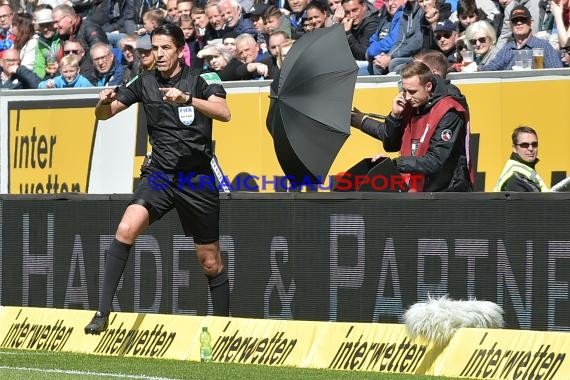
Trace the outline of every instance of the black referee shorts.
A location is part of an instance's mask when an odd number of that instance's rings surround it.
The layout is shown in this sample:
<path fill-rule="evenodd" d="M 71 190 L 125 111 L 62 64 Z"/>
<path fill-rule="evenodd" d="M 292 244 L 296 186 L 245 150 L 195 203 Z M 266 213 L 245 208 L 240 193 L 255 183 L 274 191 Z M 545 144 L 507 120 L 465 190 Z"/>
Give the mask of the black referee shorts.
<path fill-rule="evenodd" d="M 219 240 L 219 215 L 220 205 L 218 189 L 203 185 L 208 182 L 203 179 L 204 176 L 197 175 L 182 187 L 179 183 L 177 175 L 161 173 L 161 178 L 157 181 L 157 172 L 147 173 L 142 174 L 141 180 L 133 196 L 131 203 L 146 203 L 150 218 L 149 225 L 159 219 L 173 208 L 177 210 L 179 218 L 186 236 L 192 236 L 196 244 L 208 244 Z M 211 179 L 208 175 L 207 180 Z"/>

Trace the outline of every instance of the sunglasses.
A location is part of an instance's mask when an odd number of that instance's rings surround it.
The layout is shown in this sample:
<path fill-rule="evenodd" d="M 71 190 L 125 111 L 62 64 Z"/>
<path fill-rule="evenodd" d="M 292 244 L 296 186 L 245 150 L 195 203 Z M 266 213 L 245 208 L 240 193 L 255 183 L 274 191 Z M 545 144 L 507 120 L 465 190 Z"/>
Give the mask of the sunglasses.
<path fill-rule="evenodd" d="M 530 20 L 526 18 L 515 18 L 510 20 L 512 24 L 520 24 L 518 23 L 526 24 L 530 22 Z"/>
<path fill-rule="evenodd" d="M 533 142 L 531 143 L 525 142 L 518 144 L 514 144 L 522 148 L 527 149 L 531 146 L 534 148 L 537 148 L 538 146 L 538 142 Z"/>
<path fill-rule="evenodd" d="M 479 37 L 481 38 L 471 39 L 469 41 L 472 46 L 476 45 L 478 41 L 481 45 L 482 44 L 486 43 L 487 39 L 487 37 Z"/>
<path fill-rule="evenodd" d="M 451 36 L 453 32 L 449 31 L 444 31 L 446 32 L 439 32 L 435 34 L 436 40 L 438 40 L 442 38 L 449 39 Z"/>
<path fill-rule="evenodd" d="M 82 52 L 79 50 L 65 50 L 64 53 L 64 55 L 68 55 L 73 54 L 78 55 Z"/>

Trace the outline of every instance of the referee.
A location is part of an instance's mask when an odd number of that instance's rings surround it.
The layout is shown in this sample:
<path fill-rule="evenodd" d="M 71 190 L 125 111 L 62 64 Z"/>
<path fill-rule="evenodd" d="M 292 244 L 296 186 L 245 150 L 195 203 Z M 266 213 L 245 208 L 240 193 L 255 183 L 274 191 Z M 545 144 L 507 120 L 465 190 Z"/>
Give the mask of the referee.
<path fill-rule="evenodd" d="M 140 183 L 116 230 L 115 237 L 107 252 L 104 270 L 103 289 L 97 313 L 85 328 L 85 334 L 98 334 L 106 330 L 113 297 L 123 273 L 131 247 L 137 237 L 151 224 L 172 209 L 176 209 L 186 235 L 193 237 L 196 247 L 197 256 L 208 280 L 215 316 L 229 316 L 229 283 L 220 254 L 219 243 L 219 191 L 213 186 L 204 186 L 213 175 L 210 163 L 212 159 L 212 119 L 227 122 L 232 118 L 226 99 L 226 93 L 217 75 L 211 73 L 203 74 L 182 64 L 184 42 L 184 33 L 177 25 L 167 23 L 156 28 L 151 35 L 152 49 L 156 62 L 156 70 L 142 72 L 125 85 L 115 89 L 101 90 L 95 112 L 97 120 L 106 120 L 137 102 L 141 103 L 146 115 L 148 132 L 152 148 L 152 155 L 143 165 Z"/>

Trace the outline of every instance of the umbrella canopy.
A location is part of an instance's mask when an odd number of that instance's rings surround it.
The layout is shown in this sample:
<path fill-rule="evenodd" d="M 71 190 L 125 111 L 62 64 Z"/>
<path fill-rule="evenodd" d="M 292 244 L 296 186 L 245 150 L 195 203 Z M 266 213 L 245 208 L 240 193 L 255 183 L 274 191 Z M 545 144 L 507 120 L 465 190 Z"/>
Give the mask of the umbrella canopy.
<path fill-rule="evenodd" d="M 273 81 L 270 90 L 271 96 L 270 106 L 266 122 L 269 131 L 273 137 L 276 155 L 283 171 L 294 185 L 313 183 L 323 183 L 334 160 L 340 149 L 350 134 L 350 114 L 358 68 L 349 47 L 342 24 L 327 28 L 318 29 L 304 35 L 294 43 L 285 60 L 279 77 Z"/>

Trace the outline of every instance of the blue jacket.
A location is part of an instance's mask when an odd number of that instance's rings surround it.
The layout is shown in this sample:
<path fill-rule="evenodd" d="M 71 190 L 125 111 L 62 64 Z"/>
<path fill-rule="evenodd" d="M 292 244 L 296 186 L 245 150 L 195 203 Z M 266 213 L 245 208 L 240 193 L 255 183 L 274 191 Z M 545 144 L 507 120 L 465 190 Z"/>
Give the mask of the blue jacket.
<path fill-rule="evenodd" d="M 388 53 L 394 45 L 399 35 L 400 27 L 400 20 L 403 12 L 403 8 L 398 9 L 394 15 L 395 16 L 390 16 L 384 7 L 381 12 L 379 24 L 374 34 L 370 38 L 370 44 L 366 53 L 369 60 L 373 60 L 378 55 L 382 53 Z"/>
<path fill-rule="evenodd" d="M 113 49 L 114 57 L 113 64 L 110 70 L 106 74 L 102 74 L 95 70 L 95 74 L 97 78 L 96 84 L 95 82 L 96 87 L 111 86 L 117 86 L 122 84 L 123 80 L 123 76 L 125 68 L 120 62 L 121 60 L 117 56 L 118 53 L 115 51 L 119 49 Z"/>
<path fill-rule="evenodd" d="M 90 87 L 94 87 L 89 80 L 80 74 L 78 74 L 75 79 L 71 82 L 66 82 L 62 75 L 56 76 L 53 80 L 55 84 L 55 88 L 67 88 Z M 44 89 L 47 88 L 47 80 L 39 83 L 38 88 Z"/>

